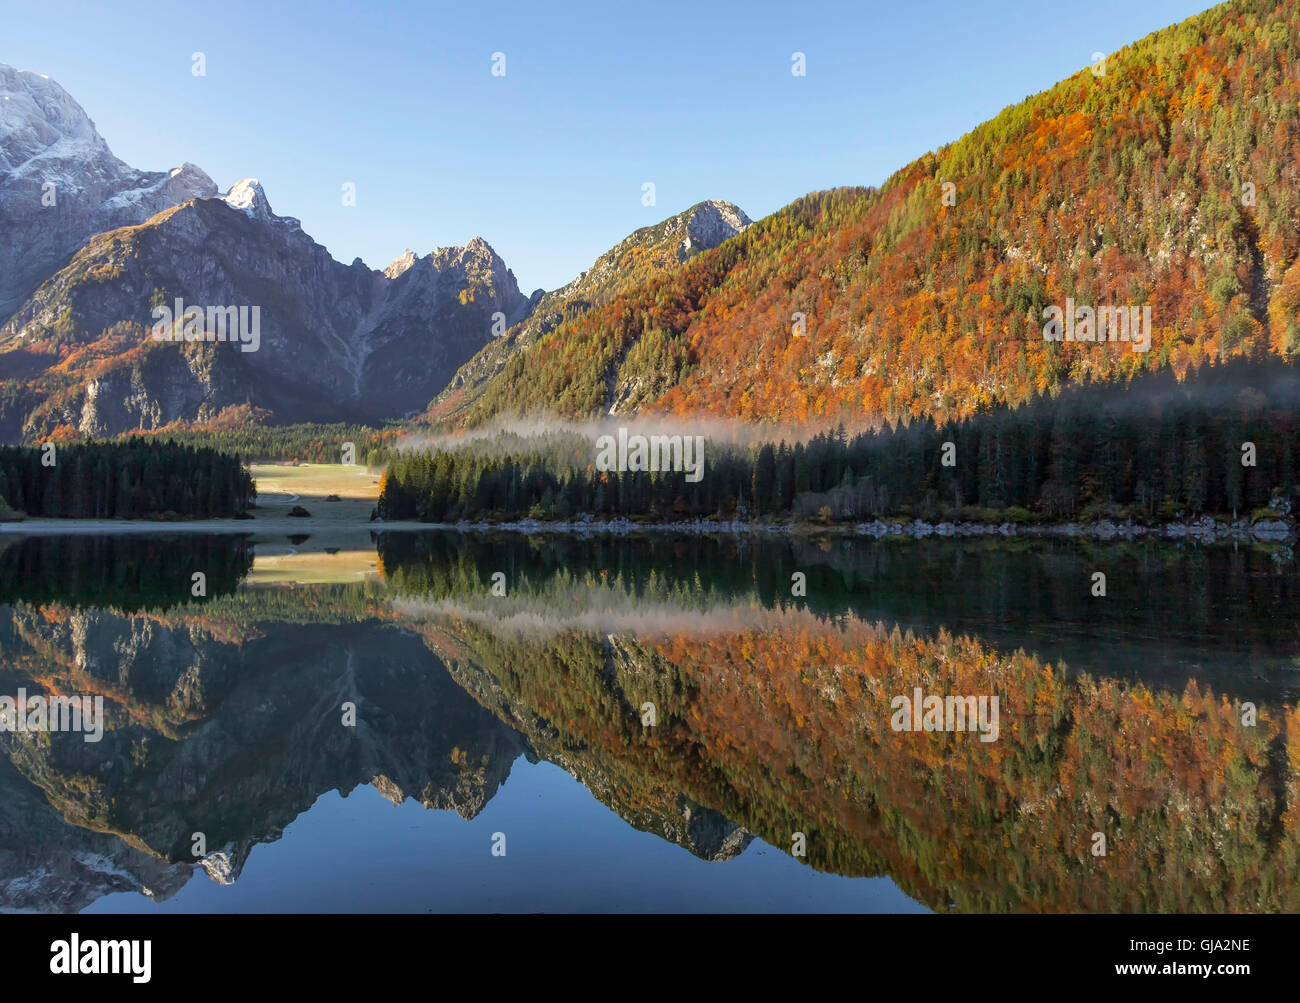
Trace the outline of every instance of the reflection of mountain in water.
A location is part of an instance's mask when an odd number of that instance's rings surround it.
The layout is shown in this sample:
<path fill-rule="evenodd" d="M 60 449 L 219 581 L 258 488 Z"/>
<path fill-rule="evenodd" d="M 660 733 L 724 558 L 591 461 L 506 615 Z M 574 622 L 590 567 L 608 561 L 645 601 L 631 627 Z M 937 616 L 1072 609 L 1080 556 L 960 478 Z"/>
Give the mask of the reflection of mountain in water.
<path fill-rule="evenodd" d="M 505 780 L 516 757 L 538 758 L 525 739 L 469 697 L 419 637 L 375 616 L 378 608 L 353 587 L 249 592 L 196 612 L 128 616 L 55 607 L 0 607 L 0 690 L 105 694 L 110 726 L 98 744 L 72 734 L 0 734 L 9 782 L 24 793 L 6 800 L 40 818 L 8 831 L 0 855 L 0 908 L 77 909 L 105 892 L 147 888 L 160 900 L 177 891 L 194 865 L 192 834 L 203 832 L 208 853 L 200 863 L 215 881 L 234 881 L 255 844 L 273 840 L 322 793 L 369 783 L 395 804 L 412 797 L 427 808 L 452 810 L 474 818 Z M 632 822 L 710 859 L 735 855 L 749 840 L 718 815 L 666 790 L 659 805 L 641 807 Z M 344 703 L 356 704 L 356 727 L 343 726 Z M 615 787 L 584 771 L 595 793 Z M 59 815 L 78 828 L 53 823 Z"/>
<path fill-rule="evenodd" d="M 513 733 L 471 701 L 416 638 L 390 626 L 371 623 L 253 624 L 245 629 L 225 622 L 75 613 L 60 618 L 21 607 L 5 618 L 5 692 L 38 684 L 52 690 L 109 693 L 111 727 L 99 743 L 86 743 L 80 735 L 4 734 L 5 751 L 14 765 L 68 821 L 89 830 L 110 832 L 168 862 L 192 862 L 192 833 L 203 832 L 209 854 L 203 863 L 217 880 L 234 880 L 254 844 L 275 838 L 323 792 L 370 783 L 393 802 L 412 797 L 426 806 L 476 816 L 504 780 L 523 747 Z M 356 704 L 356 727 L 343 726 L 343 704 Z"/>
<path fill-rule="evenodd" d="M 560 766 L 635 828 L 658 835 L 707 860 L 727 860 L 743 852 L 753 837 L 721 814 L 690 799 L 667 777 L 644 770 L 638 759 L 622 757 L 568 730 L 560 713 L 550 717 L 535 710 L 526 696 L 506 689 L 511 677 L 485 638 L 468 631 L 451 633 L 434 626 L 425 630 L 430 645 L 444 660 L 452 676 L 477 700 L 523 736 L 539 757 Z M 598 696 L 604 706 L 618 706 L 619 717 L 640 720 L 640 705 L 629 704 L 629 691 L 655 693 L 667 667 L 655 660 L 639 657 L 640 652 L 611 635 L 603 639 L 573 638 L 573 650 L 579 652 L 586 666 L 608 685 Z M 511 652 L 523 658 L 537 658 L 540 664 L 557 671 L 546 683 L 559 689 L 568 685 L 567 673 L 557 667 L 565 655 L 564 645 L 530 643 Z M 582 714 L 585 708 L 572 707 L 573 712 Z"/>
<path fill-rule="evenodd" d="M 137 891 L 163 900 L 171 896 L 190 878 L 191 866 L 183 864 L 169 864 L 111 834 L 70 826 L 42 793 L 5 758 L 0 758 L 0 852 L 0 909 L 19 911 L 75 912 L 102 896 L 114 892 Z"/>
<path fill-rule="evenodd" d="M 76 608 L 75 574 L 55 583 L 65 603 L 0 607 L 0 689 L 105 694 L 111 726 L 98 745 L 72 735 L 1 734 L 0 788 L 10 809 L 0 827 L 0 908 L 78 909 L 108 891 L 148 888 L 157 899 L 174 894 L 193 870 L 192 833 L 205 833 L 211 878 L 234 881 L 255 844 L 274 840 L 323 793 L 372 783 L 384 796 L 476 817 L 522 755 L 557 763 L 630 824 L 714 861 L 737 856 L 756 834 L 779 849 L 804 832 L 811 866 L 845 875 L 885 875 L 930 908 L 972 911 L 1296 910 L 1300 772 L 1300 717 L 1269 688 L 1236 671 L 1207 686 L 1196 673 L 1134 685 L 1131 672 L 1082 676 L 998 644 L 998 624 L 1032 624 L 1042 603 L 1082 624 L 1094 615 L 1060 585 L 1098 556 L 1058 550 L 1008 556 L 962 545 L 861 552 L 794 544 L 749 549 L 727 541 L 496 543 L 433 535 L 382 542 L 383 583 L 244 590 L 197 603 L 181 592 L 184 581 L 155 583 L 133 614 Z M 1122 657 L 1163 644 L 1170 666 L 1198 658 L 1214 615 L 1197 604 L 1229 597 L 1222 580 L 1266 600 L 1260 618 L 1236 621 L 1237 638 L 1273 666 L 1287 663 L 1289 623 L 1269 605 L 1292 596 L 1262 555 L 1106 552 L 1101 557 L 1145 570 L 1141 587 L 1153 590 L 1162 572 L 1181 586 L 1167 608 L 1123 612 L 1145 625 Z M 994 744 L 968 734 L 896 733 L 889 726 L 891 697 L 918 687 L 932 694 L 998 694 L 1002 734 Z M 901 610 L 919 596 L 920 633 L 898 631 L 879 606 Z M 808 608 L 780 596 L 793 568 L 809 569 Z M 1068 649 L 1099 657 L 1119 647 L 1063 633 Z M 941 626 L 945 600 L 975 636 L 955 636 Z M 1238 704 L 1258 688 L 1259 724 L 1243 727 Z M 497 567 L 507 572 L 507 599 L 491 597 L 487 583 Z M 178 543 L 170 558 L 182 569 L 199 559 Z M 1017 606 L 1016 581 L 1040 587 Z M 1091 854 L 1096 832 L 1107 835 L 1107 856 Z M 115 574 L 102 568 L 89 577 L 99 591 Z M 357 704 L 356 728 L 341 721 L 347 702 Z M 656 724 L 642 723 L 645 704 L 654 704 Z M 959 574 L 945 593 L 934 576 Z"/>

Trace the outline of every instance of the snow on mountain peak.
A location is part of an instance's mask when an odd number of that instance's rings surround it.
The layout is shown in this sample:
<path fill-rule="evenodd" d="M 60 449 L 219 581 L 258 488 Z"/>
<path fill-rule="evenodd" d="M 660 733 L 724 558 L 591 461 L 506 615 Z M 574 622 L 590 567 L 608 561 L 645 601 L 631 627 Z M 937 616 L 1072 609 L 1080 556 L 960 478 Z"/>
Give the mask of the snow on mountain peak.
<path fill-rule="evenodd" d="M 224 197 L 225 202 L 233 208 L 243 212 L 252 219 L 269 220 L 274 216 L 261 184 L 257 179 L 243 179 L 235 184 Z"/>
<path fill-rule="evenodd" d="M 0 220 L 0 316 L 7 316 L 65 259 L 95 233 L 142 222 L 163 209 L 199 197 L 216 196 L 218 189 L 210 177 L 189 163 L 169 172 L 149 172 L 135 169 L 115 157 L 87 114 L 71 95 L 50 77 L 0 63 Z"/>
<path fill-rule="evenodd" d="M 0 63 L 0 134 L 0 170 L 12 173 L 36 158 L 87 161 L 111 155 L 105 142 L 84 110 L 58 83 L 45 76 Z"/>

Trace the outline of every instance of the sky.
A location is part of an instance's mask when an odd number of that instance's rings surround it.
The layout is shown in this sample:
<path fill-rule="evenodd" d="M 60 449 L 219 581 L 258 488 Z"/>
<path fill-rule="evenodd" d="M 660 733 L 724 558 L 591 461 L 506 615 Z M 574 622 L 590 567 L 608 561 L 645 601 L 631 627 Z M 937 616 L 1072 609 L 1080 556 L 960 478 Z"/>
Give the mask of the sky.
<path fill-rule="evenodd" d="M 334 2 L 330 0 L 175 4 L 118 0 L 94 10 L 85 0 L 0 0 L 0 61 L 51 76 L 83 105 L 117 156 L 138 169 L 164 170 L 188 161 L 202 167 L 224 191 L 243 177 L 259 178 L 276 213 L 301 218 L 304 229 L 345 263 L 357 257 L 380 269 L 409 247 L 420 254 L 482 235 L 505 260 L 525 292 L 564 285 L 625 236 L 706 199 L 729 199 L 757 220 L 813 190 L 882 183 L 892 172 L 1111 51 L 1204 9 L 1204 0 L 1007 0 L 997 3 L 918 0 L 687 2 Z M 791 73 L 795 52 L 804 53 L 806 76 Z M 654 183 L 655 205 L 643 205 L 644 183 Z M 203 53 L 206 75 L 194 76 L 194 53 Z M 504 53 L 504 75 L 493 76 L 494 53 Z M 355 184 L 355 205 L 344 205 L 344 184 Z"/>

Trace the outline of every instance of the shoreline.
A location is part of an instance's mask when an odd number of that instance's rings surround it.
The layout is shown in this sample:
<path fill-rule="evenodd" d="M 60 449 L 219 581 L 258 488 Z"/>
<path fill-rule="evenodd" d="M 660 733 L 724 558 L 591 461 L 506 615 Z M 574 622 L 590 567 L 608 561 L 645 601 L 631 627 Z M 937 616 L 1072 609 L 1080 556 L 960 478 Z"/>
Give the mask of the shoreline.
<path fill-rule="evenodd" d="M 468 532 L 504 531 L 527 534 L 586 535 L 630 535 L 640 532 L 660 532 L 696 535 L 744 534 L 866 537 L 877 540 L 891 537 L 921 539 L 935 536 L 945 538 L 996 537 L 1008 538 L 1043 537 L 1125 541 L 1152 538 L 1172 542 L 1187 540 L 1205 543 L 1230 541 L 1287 545 L 1296 542 L 1297 528 L 1290 521 L 1278 520 L 1222 522 L 1208 517 L 1188 522 L 1173 522 L 1147 526 L 1136 523 L 1102 520 L 1091 523 L 986 523 L 912 520 L 904 522 L 872 522 L 825 525 L 798 522 L 768 523 L 737 520 L 726 522 L 707 520 L 661 523 L 641 523 L 626 519 L 550 522 L 527 520 L 499 522 L 416 523 L 419 528 Z M 406 531 L 411 523 L 377 523 Z"/>
<path fill-rule="evenodd" d="M 593 518 L 552 522 L 526 519 L 495 523 L 487 522 L 352 521 L 280 516 L 264 520 L 209 519 L 196 521 L 37 519 L 0 523 L 0 537 L 32 535 L 84 535 L 204 533 L 250 535 L 273 534 L 323 534 L 368 530 L 375 533 L 437 531 L 518 533 L 528 535 L 631 535 L 639 533 L 674 533 L 686 535 L 832 535 L 844 537 L 895 538 L 1046 537 L 1129 541 L 1152 538 L 1169 542 L 1192 541 L 1201 543 L 1238 542 L 1290 545 L 1296 541 L 1296 526 L 1286 519 L 1226 522 L 1206 516 L 1198 520 L 1150 525 L 1108 520 L 1043 524 L 1006 522 L 998 524 L 966 522 L 882 521 L 825 525 L 798 522 L 778 523 L 704 520 L 646 523 L 623 519 L 597 520 Z"/>
<path fill-rule="evenodd" d="M 0 537 L 28 535 L 100 535 L 153 533 L 160 535 L 183 533 L 229 534 L 254 536 L 271 533 L 291 535 L 306 534 L 352 533 L 364 529 L 373 529 L 377 524 L 366 521 L 346 521 L 335 519 L 278 517 L 271 519 L 234 520 L 230 519 L 182 520 L 171 521 L 151 520 L 32 519 L 0 523 Z M 409 531 L 431 528 L 426 524 L 415 522 L 383 524 Z"/>

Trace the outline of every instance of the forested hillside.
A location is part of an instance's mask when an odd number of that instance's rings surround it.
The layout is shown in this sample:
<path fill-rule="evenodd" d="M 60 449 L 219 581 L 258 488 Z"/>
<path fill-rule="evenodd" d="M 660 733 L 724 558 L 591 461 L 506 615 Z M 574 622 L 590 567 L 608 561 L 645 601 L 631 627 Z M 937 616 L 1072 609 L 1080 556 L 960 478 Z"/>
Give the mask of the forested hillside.
<path fill-rule="evenodd" d="M 433 422 L 448 422 L 472 408 L 496 375 L 500 373 L 512 357 L 527 351 L 561 324 L 570 321 L 661 274 L 734 236 L 752 223 L 742 210 L 728 202 L 706 201 L 655 225 L 637 230 L 597 259 L 588 269 L 564 287 L 544 294 L 528 317 L 485 346 L 457 372 L 445 390 L 431 403 L 426 417 Z"/>
<path fill-rule="evenodd" d="M 1288 363 L 1238 360 L 1204 369 L 1183 382 L 1168 371 L 1141 376 L 1126 386 L 1069 387 L 1056 397 L 1036 396 L 1020 408 L 1000 407 L 938 425 L 930 418 L 847 436 L 843 427 L 803 442 L 731 443 L 706 439 L 702 475 L 694 480 L 679 467 L 665 472 L 599 470 L 594 441 L 576 432 L 467 441 L 455 449 L 397 455 L 384 476 L 378 510 L 384 518 L 452 521 L 463 518 L 564 519 L 584 513 L 666 520 L 701 517 L 792 518 L 841 521 L 889 516 L 1010 520 L 1085 518 L 1184 519 L 1208 513 L 1236 516 L 1275 506 L 1287 515 L 1294 501 L 1300 452 L 1295 405 L 1300 396 L 1300 370 Z"/>
<path fill-rule="evenodd" d="M 401 428 L 391 423 L 383 428 L 345 423 L 317 423 L 271 424 L 269 416 L 246 404 L 226 409 L 210 422 L 179 422 L 139 434 L 144 437 L 199 447 L 209 446 L 226 453 L 239 455 L 252 463 L 261 460 L 336 463 L 343 461 L 344 446 L 351 442 L 355 463 L 374 468 L 382 466 L 389 459 L 389 451 L 399 439 Z"/>
<path fill-rule="evenodd" d="M 788 422 L 867 424 L 910 416 L 963 417 L 993 402 L 1017 404 L 1074 380 L 1125 380 L 1140 371 L 1170 366 L 1177 373 L 1223 357 L 1300 351 L 1300 285 L 1297 162 L 1300 158 L 1300 4 L 1236 0 L 1141 40 L 1011 108 L 950 145 L 909 164 L 876 189 L 849 188 L 809 195 L 682 266 L 559 326 L 506 364 L 464 418 L 465 425 L 529 411 L 573 417 L 638 409 Z M 1127 344 L 1044 341 L 1044 309 L 1068 300 L 1093 307 L 1151 306 L 1151 350 L 1137 353 Z"/>

